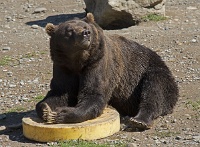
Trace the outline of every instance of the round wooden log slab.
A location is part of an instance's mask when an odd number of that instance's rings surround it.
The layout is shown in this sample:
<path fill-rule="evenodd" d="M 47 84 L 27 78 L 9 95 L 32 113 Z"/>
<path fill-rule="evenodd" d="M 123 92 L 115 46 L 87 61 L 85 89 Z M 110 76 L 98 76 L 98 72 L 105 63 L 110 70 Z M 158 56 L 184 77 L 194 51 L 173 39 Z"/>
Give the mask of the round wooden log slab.
<path fill-rule="evenodd" d="M 33 113 L 27 116 L 26 116 L 22 119 L 23 133 L 25 137 L 31 140 L 42 142 L 60 141 L 73 139 L 77 139 L 90 140 L 103 138 L 112 135 L 120 130 L 120 121 L 119 114 L 117 111 L 110 108 L 106 108 L 101 116 L 97 117 L 97 118 L 80 123 L 70 124 L 47 124 L 37 117 L 36 113 Z"/>

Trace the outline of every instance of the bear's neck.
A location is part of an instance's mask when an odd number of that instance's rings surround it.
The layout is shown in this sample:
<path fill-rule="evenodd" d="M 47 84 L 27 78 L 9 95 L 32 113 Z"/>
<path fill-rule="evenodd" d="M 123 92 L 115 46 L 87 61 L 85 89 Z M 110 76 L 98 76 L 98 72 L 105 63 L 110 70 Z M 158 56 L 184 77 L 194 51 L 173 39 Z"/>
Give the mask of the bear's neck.
<path fill-rule="evenodd" d="M 78 52 L 72 56 L 68 57 L 67 62 L 65 61 L 64 63 L 60 64 L 61 68 L 66 71 L 73 73 L 80 73 L 84 67 L 89 57 L 90 56 L 89 51 L 85 50 Z"/>

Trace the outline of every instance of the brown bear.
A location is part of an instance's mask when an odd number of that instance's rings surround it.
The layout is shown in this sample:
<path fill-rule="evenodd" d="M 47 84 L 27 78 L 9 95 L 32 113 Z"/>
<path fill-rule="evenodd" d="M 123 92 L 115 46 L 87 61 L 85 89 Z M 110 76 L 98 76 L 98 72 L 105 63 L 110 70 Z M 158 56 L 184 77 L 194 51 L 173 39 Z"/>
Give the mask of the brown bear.
<path fill-rule="evenodd" d="M 93 15 L 89 12 L 86 17 L 82 19 L 75 19 L 67 21 L 56 26 L 52 24 L 47 24 L 46 29 L 47 34 L 50 35 L 50 53 L 53 64 L 53 76 L 50 87 L 51 89 L 47 94 L 45 98 L 36 105 L 36 109 L 38 116 L 48 123 L 76 123 L 81 122 L 98 117 L 103 111 L 107 104 L 113 106 L 122 116 L 130 116 L 129 125 L 135 128 L 146 129 L 150 128 L 157 117 L 172 113 L 174 107 L 178 99 L 178 90 L 177 85 L 170 71 L 159 55 L 158 55 L 153 51 L 133 41 L 118 35 L 110 35 L 104 34 L 103 30 L 95 23 Z"/>

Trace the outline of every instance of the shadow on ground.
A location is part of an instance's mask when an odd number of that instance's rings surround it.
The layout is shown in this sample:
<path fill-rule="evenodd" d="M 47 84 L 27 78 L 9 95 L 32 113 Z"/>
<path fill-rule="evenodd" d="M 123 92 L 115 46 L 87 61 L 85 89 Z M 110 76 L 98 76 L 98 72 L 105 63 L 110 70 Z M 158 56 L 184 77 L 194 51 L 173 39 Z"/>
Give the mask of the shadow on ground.
<path fill-rule="evenodd" d="M 45 19 L 41 20 L 32 21 L 25 23 L 28 25 L 37 25 L 41 27 L 45 27 L 47 23 L 51 23 L 55 25 L 57 25 L 62 22 L 64 22 L 70 20 L 74 18 L 80 18 L 80 19 L 85 17 L 86 15 L 86 14 L 84 11 L 83 13 L 69 14 L 63 14 L 51 16 L 49 16 Z"/>
<path fill-rule="evenodd" d="M 32 111 L 22 112 L 11 112 L 4 114 L 7 116 L 4 119 L 0 120 L 0 126 L 2 129 L 0 131 L 0 135 L 5 135 L 9 136 L 9 138 L 10 140 L 24 143 L 37 143 L 37 142 L 29 140 L 23 136 L 22 122 L 22 118 L 27 115 L 33 112 L 35 110 L 30 110 Z M 1 113 L 0 115 L 2 115 Z"/>

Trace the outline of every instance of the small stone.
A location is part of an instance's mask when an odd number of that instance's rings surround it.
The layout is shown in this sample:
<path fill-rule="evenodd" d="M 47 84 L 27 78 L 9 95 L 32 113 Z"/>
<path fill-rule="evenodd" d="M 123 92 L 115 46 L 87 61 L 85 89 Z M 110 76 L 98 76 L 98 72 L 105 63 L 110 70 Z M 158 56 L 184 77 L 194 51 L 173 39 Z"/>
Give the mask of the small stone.
<path fill-rule="evenodd" d="M 198 142 L 196 143 L 200 143 L 200 135 L 198 136 L 193 136 L 193 141 Z"/>
<path fill-rule="evenodd" d="M 6 115 L 4 114 L 0 114 L 0 120 L 2 120 L 6 118 Z"/>
<path fill-rule="evenodd" d="M 192 118 L 189 114 L 185 114 L 185 116 L 188 118 L 186 119 L 191 119 Z"/>
<path fill-rule="evenodd" d="M 12 17 L 11 16 L 7 16 L 6 18 L 8 22 L 12 20 Z"/>
<path fill-rule="evenodd" d="M 5 51 L 9 51 L 11 48 L 7 46 L 5 48 L 4 46 L 2 50 Z"/>
<path fill-rule="evenodd" d="M 30 100 L 28 98 L 24 97 L 20 98 L 24 101 Z"/>
<path fill-rule="evenodd" d="M 7 75 L 10 77 L 12 77 L 13 73 L 11 72 L 7 72 Z"/>
<path fill-rule="evenodd" d="M 31 28 L 36 29 L 40 28 L 39 27 L 38 25 L 32 25 Z"/>
<path fill-rule="evenodd" d="M 24 81 L 20 81 L 20 85 L 23 86 L 25 84 Z"/>
<path fill-rule="evenodd" d="M 0 126 L 0 131 L 2 131 L 6 129 L 6 127 L 4 126 Z M 1 146 L 0 145 L 0 147 L 1 147 Z"/>
<path fill-rule="evenodd" d="M 191 41 L 192 43 L 196 43 L 198 41 L 196 39 L 192 39 Z"/>
<path fill-rule="evenodd" d="M 165 144 L 167 144 L 167 141 L 165 139 L 161 139 L 160 141 Z"/>
<path fill-rule="evenodd" d="M 17 86 L 14 84 L 9 84 L 9 88 L 15 88 Z"/>
<path fill-rule="evenodd" d="M 39 78 L 35 78 L 33 81 L 33 83 L 37 84 L 38 82 L 39 84 Z"/>
<path fill-rule="evenodd" d="M 128 147 L 137 147 L 137 144 L 133 143 L 129 143 L 125 146 Z"/>
<path fill-rule="evenodd" d="M 34 13 L 39 13 L 48 11 L 47 10 L 47 9 L 43 7 L 39 8 L 36 8 L 34 11 Z"/>
<path fill-rule="evenodd" d="M 155 140 L 156 145 L 157 144 L 158 144 L 162 143 L 158 140 Z"/>
<path fill-rule="evenodd" d="M 152 140 L 157 140 L 159 138 L 156 136 L 151 137 L 154 139 Z"/>
<path fill-rule="evenodd" d="M 198 8 L 191 6 L 187 7 L 188 10 L 196 10 Z"/>
<path fill-rule="evenodd" d="M 178 121 L 175 119 L 170 122 L 172 123 L 176 123 Z"/>
<path fill-rule="evenodd" d="M 176 136 L 175 139 L 177 140 L 181 140 L 182 137 L 180 136 Z"/>

